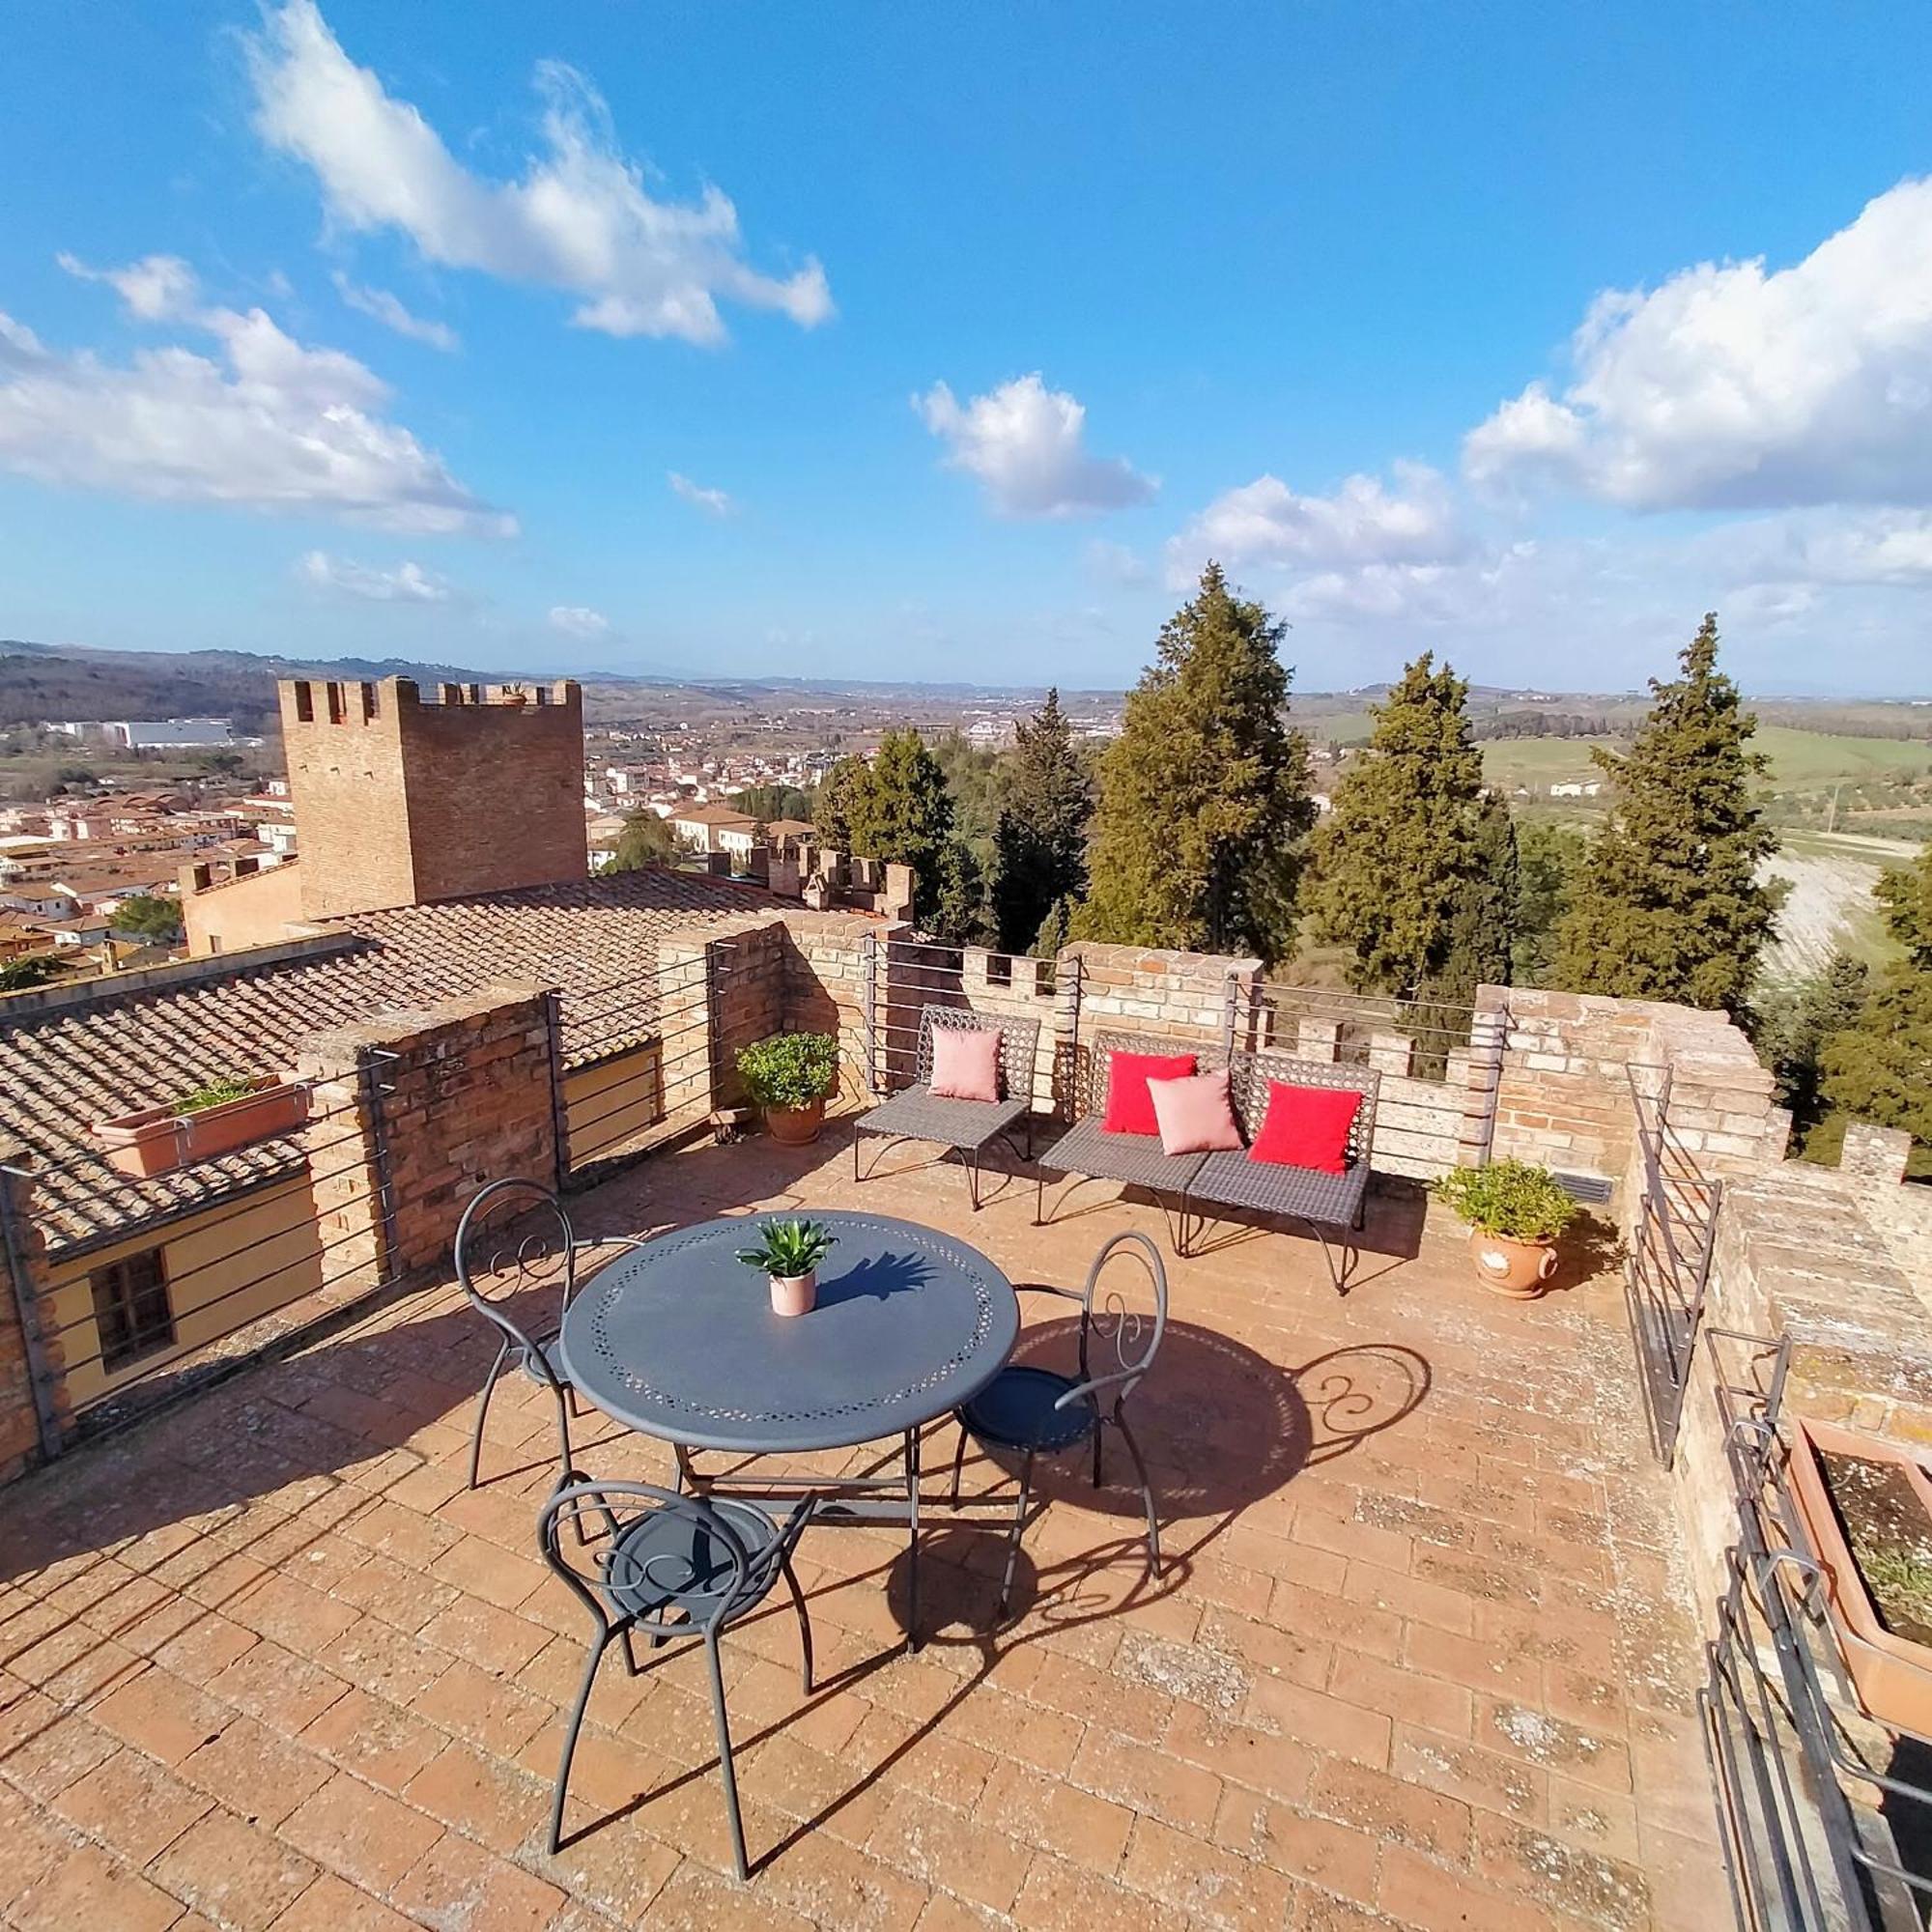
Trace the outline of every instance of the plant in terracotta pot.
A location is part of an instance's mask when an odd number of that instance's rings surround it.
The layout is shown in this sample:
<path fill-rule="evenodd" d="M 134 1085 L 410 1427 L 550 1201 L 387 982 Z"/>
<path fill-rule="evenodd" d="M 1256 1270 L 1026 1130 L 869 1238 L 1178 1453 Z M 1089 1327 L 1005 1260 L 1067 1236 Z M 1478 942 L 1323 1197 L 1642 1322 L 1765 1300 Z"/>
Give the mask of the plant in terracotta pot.
<path fill-rule="evenodd" d="M 288 1074 L 236 1073 L 218 1075 L 162 1104 L 94 1122 L 94 1132 L 106 1150 L 108 1162 L 118 1172 L 135 1178 L 151 1177 L 266 1139 L 295 1132 L 308 1117 L 308 1088 Z"/>
<path fill-rule="evenodd" d="M 1455 1168 L 1431 1183 L 1432 1190 L 1471 1227 L 1471 1254 L 1479 1278 L 1494 1292 L 1512 1298 L 1528 1299 L 1539 1294 L 1556 1264 L 1556 1240 L 1577 1212 L 1578 1205 L 1545 1167 L 1511 1159 L 1476 1168 Z"/>
<path fill-rule="evenodd" d="M 780 1034 L 739 1049 L 736 1065 L 752 1100 L 763 1110 L 767 1128 L 773 1139 L 784 1145 L 801 1146 L 817 1140 L 821 1128 L 826 1099 L 836 1084 L 838 1049 L 835 1038 L 820 1033 Z"/>
<path fill-rule="evenodd" d="M 821 1224 L 806 1220 L 773 1220 L 762 1227 L 757 1246 L 738 1251 L 738 1260 L 766 1273 L 774 1314 L 789 1318 L 807 1314 L 815 1304 L 816 1269 L 836 1240 Z"/>

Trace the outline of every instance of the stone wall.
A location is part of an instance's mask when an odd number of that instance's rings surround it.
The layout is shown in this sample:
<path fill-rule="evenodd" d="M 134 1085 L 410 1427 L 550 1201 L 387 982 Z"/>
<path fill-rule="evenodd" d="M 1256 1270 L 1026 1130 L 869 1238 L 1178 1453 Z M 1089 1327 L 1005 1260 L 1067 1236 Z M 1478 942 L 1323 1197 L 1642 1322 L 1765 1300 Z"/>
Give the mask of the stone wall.
<path fill-rule="evenodd" d="M 37 1351 L 45 1365 L 44 1394 L 56 1411 L 56 1427 L 64 1429 L 71 1418 L 61 1374 L 62 1346 L 51 1313 L 51 1284 L 45 1261 L 43 1237 L 33 1216 L 33 1183 L 18 1173 L 31 1165 L 27 1151 L 14 1143 L 0 1140 L 0 1185 L 5 1236 L 12 1256 L 0 1255 L 0 1277 L 12 1264 L 22 1273 L 19 1293 L 10 1292 L 6 1279 L 0 1279 L 0 1484 L 9 1481 L 42 1459 L 42 1440 L 20 1303 L 25 1299 L 25 1319 L 35 1323 L 41 1338 Z"/>
<path fill-rule="evenodd" d="M 663 1065 L 665 1115 L 673 1121 L 706 1115 L 715 1108 L 742 1104 L 743 1089 L 734 1064 L 738 1048 L 785 1028 L 787 929 L 777 918 L 749 918 L 740 923 L 680 929 L 659 941 L 656 959 L 657 1020 Z"/>

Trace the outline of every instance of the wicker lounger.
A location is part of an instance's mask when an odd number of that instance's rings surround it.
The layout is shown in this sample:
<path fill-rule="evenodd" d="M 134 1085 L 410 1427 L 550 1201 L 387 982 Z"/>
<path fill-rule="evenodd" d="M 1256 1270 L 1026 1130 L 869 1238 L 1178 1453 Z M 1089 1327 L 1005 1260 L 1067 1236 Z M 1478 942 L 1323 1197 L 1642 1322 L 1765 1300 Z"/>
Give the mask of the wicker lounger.
<path fill-rule="evenodd" d="M 1036 1020 L 1012 1019 L 931 1005 L 922 1010 L 915 1084 L 861 1116 L 854 1134 L 854 1182 L 861 1181 L 860 1144 L 866 1135 L 934 1143 L 961 1154 L 968 1171 L 970 1199 L 976 1212 L 980 1207 L 980 1153 L 993 1139 L 1005 1136 L 1010 1143 L 1012 1127 L 1024 1126 L 1026 1158 L 1032 1158 L 1032 1090 L 1039 1023 Z M 1001 1036 L 999 1059 L 1003 1100 L 985 1102 L 935 1096 L 930 1090 L 933 1031 L 946 1028 L 996 1032 Z"/>

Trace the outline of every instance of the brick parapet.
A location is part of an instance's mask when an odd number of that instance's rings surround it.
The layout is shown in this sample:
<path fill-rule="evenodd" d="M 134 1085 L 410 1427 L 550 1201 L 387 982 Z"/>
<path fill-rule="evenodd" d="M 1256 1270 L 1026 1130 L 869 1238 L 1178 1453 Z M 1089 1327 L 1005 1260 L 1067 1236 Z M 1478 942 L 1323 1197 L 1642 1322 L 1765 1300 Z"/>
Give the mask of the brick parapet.
<path fill-rule="evenodd" d="M 33 1213 L 35 1188 L 28 1151 L 13 1140 L 0 1140 L 0 1190 L 5 1190 L 4 1216 L 8 1252 L 0 1256 L 0 1485 L 40 1463 L 44 1452 L 33 1377 L 41 1376 L 43 1398 L 52 1410 L 55 1432 L 64 1436 L 72 1429 L 73 1415 L 67 1389 L 63 1346 L 54 1313 L 43 1234 Z M 30 1349 L 22 1319 L 36 1327 L 35 1345 Z"/>

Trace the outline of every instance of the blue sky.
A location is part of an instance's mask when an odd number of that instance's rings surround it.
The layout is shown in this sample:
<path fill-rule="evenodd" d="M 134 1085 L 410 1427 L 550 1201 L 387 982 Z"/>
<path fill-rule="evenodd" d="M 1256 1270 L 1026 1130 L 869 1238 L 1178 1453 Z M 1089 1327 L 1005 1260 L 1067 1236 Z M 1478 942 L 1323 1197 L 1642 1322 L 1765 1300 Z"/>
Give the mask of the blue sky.
<path fill-rule="evenodd" d="M 1305 689 L 1377 680 L 1426 647 L 1481 680 L 1593 689 L 1639 683 L 1717 607 L 1738 674 L 1759 690 L 1932 690 L 1932 14 L 1920 8 L 1293 6 L 840 6 L 223 4 L 17 3 L 3 29 L 14 84 L 0 133 L 0 634 L 111 645 L 438 657 L 488 667 L 590 667 L 1090 684 L 1127 682 L 1206 554 L 1285 616 Z"/>

